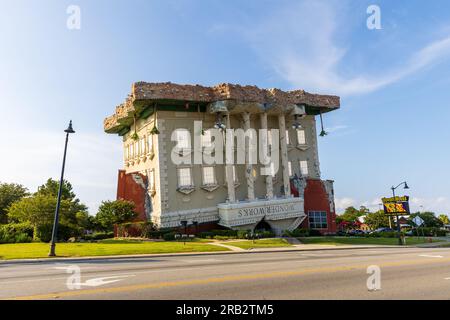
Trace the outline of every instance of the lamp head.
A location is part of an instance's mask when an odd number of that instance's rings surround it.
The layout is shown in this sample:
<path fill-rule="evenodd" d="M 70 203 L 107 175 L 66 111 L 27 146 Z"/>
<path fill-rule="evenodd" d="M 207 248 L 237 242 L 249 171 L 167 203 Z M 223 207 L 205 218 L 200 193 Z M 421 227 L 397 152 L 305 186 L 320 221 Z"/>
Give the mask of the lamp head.
<path fill-rule="evenodd" d="M 75 132 L 73 129 L 72 124 L 72 120 L 70 120 L 68 128 L 65 130 L 63 131 L 70 134 L 72 133 L 76 133 Z"/>
<path fill-rule="evenodd" d="M 324 130 L 322 130 L 320 134 L 321 137 L 324 137 L 329 134 Z"/>
<path fill-rule="evenodd" d="M 404 189 L 410 189 L 406 181 L 405 184 Z"/>

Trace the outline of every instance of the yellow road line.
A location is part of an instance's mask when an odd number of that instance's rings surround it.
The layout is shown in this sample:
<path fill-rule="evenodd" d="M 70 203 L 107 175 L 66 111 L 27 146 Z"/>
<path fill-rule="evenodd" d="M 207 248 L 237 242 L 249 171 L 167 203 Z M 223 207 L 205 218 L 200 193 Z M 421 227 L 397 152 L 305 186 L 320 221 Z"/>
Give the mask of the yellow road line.
<path fill-rule="evenodd" d="M 287 277 L 310 274 L 328 272 L 337 272 L 363 269 L 364 271 L 370 265 L 377 264 L 374 262 L 362 265 L 340 266 L 330 267 L 312 268 L 293 271 L 279 271 L 255 274 L 234 275 L 219 277 L 212 277 L 203 279 L 181 280 L 142 284 L 108 288 L 102 288 L 78 290 L 59 292 L 55 293 L 31 295 L 27 296 L 21 296 L 7 299 L 11 300 L 28 300 L 49 299 L 65 297 L 71 297 L 107 293 L 128 292 L 149 289 L 158 289 L 171 287 L 197 285 L 228 282 L 235 281 L 252 280 Z M 382 263 L 377 265 L 381 267 L 396 267 L 427 264 L 447 262 L 450 262 L 450 258 L 445 259 L 421 260 L 408 260 Z"/>

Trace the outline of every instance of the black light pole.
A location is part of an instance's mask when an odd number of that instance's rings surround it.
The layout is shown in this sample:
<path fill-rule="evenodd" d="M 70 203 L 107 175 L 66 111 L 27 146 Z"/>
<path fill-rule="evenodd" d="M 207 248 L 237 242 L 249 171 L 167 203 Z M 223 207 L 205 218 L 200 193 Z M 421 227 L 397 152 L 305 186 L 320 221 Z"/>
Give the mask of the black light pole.
<path fill-rule="evenodd" d="M 396 216 L 397 224 L 397 231 L 398 235 L 399 245 L 403 245 L 403 242 L 401 237 L 401 233 L 399 219 L 398 213 Z M 396 199 L 395 190 L 401 186 L 404 185 L 404 189 L 409 189 L 407 182 L 403 182 L 401 183 L 395 187 L 391 187 L 391 188 L 393 195 L 394 201 L 396 201 Z"/>
<path fill-rule="evenodd" d="M 64 176 L 66 157 L 69 134 L 74 133 L 76 133 L 75 132 L 72 127 L 72 121 L 70 121 L 68 128 L 63 131 L 67 133 L 66 134 L 65 146 L 64 151 L 62 168 L 60 181 L 59 186 L 57 201 L 54 219 L 54 221 L 52 233 L 51 243 L 49 255 L 51 257 L 56 256 L 55 252 L 55 248 L 57 236 L 58 226 L 59 215 L 61 200 L 63 181 L 64 183 Z"/>

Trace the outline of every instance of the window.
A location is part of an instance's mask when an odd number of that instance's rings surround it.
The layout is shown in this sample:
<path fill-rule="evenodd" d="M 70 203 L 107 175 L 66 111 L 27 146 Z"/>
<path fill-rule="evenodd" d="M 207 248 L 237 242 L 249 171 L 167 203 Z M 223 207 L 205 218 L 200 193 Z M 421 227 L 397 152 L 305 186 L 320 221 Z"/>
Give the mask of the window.
<path fill-rule="evenodd" d="M 292 167 L 292 163 L 290 160 L 288 163 L 288 173 L 290 177 L 293 176 Z"/>
<path fill-rule="evenodd" d="M 147 150 L 146 149 L 146 137 L 145 137 L 141 139 L 140 140 L 140 154 L 143 155 L 145 154 Z"/>
<path fill-rule="evenodd" d="M 305 131 L 303 130 L 297 130 L 297 141 L 299 145 L 304 145 L 306 144 L 306 140 Z"/>
<path fill-rule="evenodd" d="M 290 144 L 289 131 L 290 130 L 286 130 L 286 144 Z"/>
<path fill-rule="evenodd" d="M 154 136 L 150 135 L 146 137 L 146 141 L 147 153 L 149 153 L 153 152 L 153 137 Z"/>
<path fill-rule="evenodd" d="M 126 146 L 125 147 L 125 160 L 128 160 L 130 157 L 130 146 L 128 145 Z"/>
<path fill-rule="evenodd" d="M 304 160 L 300 160 L 302 161 L 299 161 L 300 167 L 300 174 L 303 176 L 308 176 L 309 172 L 308 174 L 308 161 Z"/>
<path fill-rule="evenodd" d="M 155 172 L 153 168 L 151 171 L 150 169 L 149 176 L 149 189 L 150 191 L 154 191 L 155 189 Z"/>
<path fill-rule="evenodd" d="M 188 130 L 184 129 L 177 129 L 176 131 L 176 135 L 177 147 L 181 149 L 189 149 L 191 144 L 190 141 L 190 134 Z"/>
<path fill-rule="evenodd" d="M 135 157 L 139 156 L 139 143 L 137 140 L 134 144 L 134 155 Z"/>
<path fill-rule="evenodd" d="M 202 136 L 202 147 L 206 147 L 208 148 L 213 147 L 212 139 L 212 135 L 210 130 L 206 130 Z"/>
<path fill-rule="evenodd" d="M 192 181 L 191 168 L 179 168 L 178 171 L 178 185 L 179 187 L 183 187 L 192 186 L 193 185 Z"/>
<path fill-rule="evenodd" d="M 326 229 L 328 228 L 327 221 L 327 213 L 323 211 L 309 211 L 308 213 L 309 225 L 310 229 Z"/>
<path fill-rule="evenodd" d="M 134 158 L 135 154 L 135 147 L 134 143 L 132 143 L 129 145 L 130 151 L 130 158 Z"/>
<path fill-rule="evenodd" d="M 206 185 L 211 185 L 216 184 L 215 169 L 213 166 L 202 167 L 203 175 L 203 184 Z"/>

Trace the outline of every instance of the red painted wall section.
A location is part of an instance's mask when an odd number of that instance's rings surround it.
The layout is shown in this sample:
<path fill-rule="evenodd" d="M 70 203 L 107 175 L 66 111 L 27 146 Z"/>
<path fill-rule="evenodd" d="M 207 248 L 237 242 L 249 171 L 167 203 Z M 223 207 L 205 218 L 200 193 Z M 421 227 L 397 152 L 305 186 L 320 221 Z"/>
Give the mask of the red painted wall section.
<path fill-rule="evenodd" d="M 321 180 L 315 180 L 309 179 L 307 181 L 307 185 L 304 192 L 304 206 L 305 214 L 308 214 L 309 211 L 323 211 L 327 212 L 327 217 L 328 229 L 323 229 L 319 230 L 322 234 L 335 233 L 336 231 L 336 215 L 334 211 L 331 211 L 329 203 L 329 198 L 324 185 Z M 307 217 L 302 223 L 301 228 L 309 229 L 309 223 Z"/>
<path fill-rule="evenodd" d="M 134 202 L 136 206 L 135 211 L 139 214 L 135 220 L 136 221 L 146 221 L 145 208 L 145 189 L 134 180 L 132 174 L 126 174 L 124 170 L 119 170 L 118 174 L 118 178 L 117 199 L 121 199 L 130 201 Z M 145 182 L 147 177 L 140 175 Z"/>

